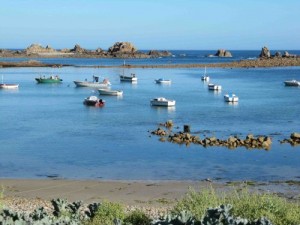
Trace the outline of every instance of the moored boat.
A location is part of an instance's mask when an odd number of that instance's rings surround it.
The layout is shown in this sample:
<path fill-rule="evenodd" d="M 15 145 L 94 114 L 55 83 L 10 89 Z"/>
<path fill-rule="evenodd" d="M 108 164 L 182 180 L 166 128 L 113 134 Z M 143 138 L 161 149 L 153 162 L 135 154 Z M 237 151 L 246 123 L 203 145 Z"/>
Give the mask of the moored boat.
<path fill-rule="evenodd" d="M 85 98 L 83 103 L 88 106 L 94 106 L 99 107 L 104 106 L 105 102 L 104 100 L 100 99 L 96 96 L 90 96 L 86 98 Z"/>
<path fill-rule="evenodd" d="M 118 90 L 102 89 L 98 89 L 99 94 L 102 95 L 108 95 L 119 96 L 123 95 L 123 91 L 122 90 Z"/>
<path fill-rule="evenodd" d="M 171 84 L 171 80 L 162 78 L 158 78 L 160 79 L 156 79 L 155 82 L 158 84 Z"/>
<path fill-rule="evenodd" d="M 132 73 L 130 76 L 120 75 L 120 81 L 129 82 L 137 82 L 137 78 L 135 74 Z"/>
<path fill-rule="evenodd" d="M 74 81 L 75 85 L 78 87 L 82 87 L 99 88 L 106 88 L 110 86 L 111 85 L 108 79 L 105 79 L 101 82 L 99 82 L 99 77 L 95 76 L 93 76 L 93 80 L 91 81 L 86 81 L 88 80 L 82 81 Z"/>
<path fill-rule="evenodd" d="M 163 97 L 159 97 L 157 98 L 151 99 L 150 104 L 153 106 L 163 106 L 167 107 L 171 106 L 175 106 L 176 102 L 175 100 L 170 100 Z"/>
<path fill-rule="evenodd" d="M 238 102 L 239 100 L 238 96 L 237 96 L 234 94 L 227 94 L 225 95 L 224 96 L 224 101 L 227 102 Z"/>
<path fill-rule="evenodd" d="M 0 83 L 0 89 L 17 89 L 19 86 L 19 84 L 11 84 L 13 83 L 8 84 L 4 83 L 3 79 L 3 75 L 2 78 L 2 83 Z"/>
<path fill-rule="evenodd" d="M 39 83 L 61 83 L 63 80 L 61 78 L 60 79 L 58 75 L 51 75 L 50 77 L 40 76 L 39 78 L 35 78 L 35 80 Z"/>
<path fill-rule="evenodd" d="M 208 83 L 208 89 L 211 90 L 221 90 L 222 88 L 222 86 L 220 85 L 218 85 L 210 83 L 209 85 Z"/>
<path fill-rule="evenodd" d="M 285 83 L 284 84 L 287 86 L 300 86 L 300 81 L 294 80 L 288 80 L 283 82 Z"/>
<path fill-rule="evenodd" d="M 201 78 L 202 81 L 204 81 L 208 82 L 210 78 L 206 73 L 206 68 L 205 66 L 205 71 L 203 76 Z"/>

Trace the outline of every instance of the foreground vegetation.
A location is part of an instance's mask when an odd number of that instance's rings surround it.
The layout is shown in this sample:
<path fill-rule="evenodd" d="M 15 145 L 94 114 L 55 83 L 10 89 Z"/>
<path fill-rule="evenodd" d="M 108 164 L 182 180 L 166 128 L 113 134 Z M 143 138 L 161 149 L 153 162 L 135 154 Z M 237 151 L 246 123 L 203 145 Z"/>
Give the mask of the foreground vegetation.
<path fill-rule="evenodd" d="M 35 225 L 40 224 L 68 224 L 73 225 L 77 224 L 90 225 L 152 225 L 236 225 L 300 225 L 300 205 L 296 202 L 289 202 L 285 199 L 276 196 L 271 194 L 266 194 L 250 193 L 247 189 L 239 190 L 223 193 L 218 193 L 213 189 L 208 189 L 197 191 L 191 189 L 182 200 L 177 203 L 169 214 L 159 218 L 150 218 L 143 211 L 137 210 L 125 214 L 125 208 L 120 204 L 105 201 L 101 203 L 96 203 L 83 207 L 82 202 L 77 202 L 69 203 L 65 200 L 58 199 L 52 200 L 53 212 L 48 214 L 44 208 L 40 208 L 28 215 L 20 212 L 14 212 L 4 207 L 0 210 L 0 224 L 31 224 Z M 2 195 L 0 192 L 0 208 L 3 204 Z"/>

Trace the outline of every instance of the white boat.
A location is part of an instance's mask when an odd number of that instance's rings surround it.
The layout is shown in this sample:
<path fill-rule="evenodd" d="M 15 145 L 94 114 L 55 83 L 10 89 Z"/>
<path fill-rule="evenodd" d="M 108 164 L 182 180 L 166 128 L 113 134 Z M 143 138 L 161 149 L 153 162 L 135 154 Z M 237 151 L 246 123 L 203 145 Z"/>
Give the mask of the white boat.
<path fill-rule="evenodd" d="M 201 78 L 202 81 L 204 81 L 208 82 L 210 78 L 206 73 L 206 68 L 205 66 L 205 71 L 203 76 Z"/>
<path fill-rule="evenodd" d="M 130 76 L 120 75 L 120 81 L 131 82 L 137 82 L 137 79 L 136 75 L 132 73 Z"/>
<path fill-rule="evenodd" d="M 208 85 L 208 89 L 211 90 L 221 90 L 222 88 L 222 86 L 220 85 L 216 85 L 211 83 L 209 84 Z"/>
<path fill-rule="evenodd" d="M 157 79 L 154 81 L 158 84 L 171 84 L 171 80 L 167 79 L 159 78 L 161 79 Z"/>
<path fill-rule="evenodd" d="M 100 99 L 96 96 L 90 96 L 86 98 L 85 98 L 83 103 L 88 106 L 94 106 L 99 107 L 104 106 L 105 102 L 104 100 Z"/>
<path fill-rule="evenodd" d="M 108 79 L 105 79 L 101 82 L 99 82 L 99 77 L 95 76 L 93 76 L 93 81 L 89 81 L 85 80 L 86 81 L 74 81 L 74 82 L 77 87 L 83 87 L 100 88 L 106 88 L 111 85 L 111 84 Z"/>
<path fill-rule="evenodd" d="M 300 86 L 300 81 L 294 80 L 290 80 L 288 81 L 284 81 L 284 84 L 287 86 Z"/>
<path fill-rule="evenodd" d="M 19 86 L 19 84 L 8 84 L 4 83 L 3 79 L 3 75 L 2 78 L 2 83 L 0 83 L 0 89 L 17 89 Z"/>
<path fill-rule="evenodd" d="M 238 96 L 237 96 L 234 94 L 227 94 L 223 96 L 225 97 L 224 98 L 225 102 L 238 102 L 239 100 Z"/>
<path fill-rule="evenodd" d="M 98 89 L 99 94 L 102 95 L 108 95 L 119 96 L 123 95 L 123 91 L 122 90 L 118 90 L 102 89 Z"/>
<path fill-rule="evenodd" d="M 157 97 L 159 98 L 155 98 L 150 101 L 150 104 L 153 106 L 163 106 L 167 107 L 171 106 L 175 106 L 176 102 L 175 100 L 170 100 L 163 97 Z"/>

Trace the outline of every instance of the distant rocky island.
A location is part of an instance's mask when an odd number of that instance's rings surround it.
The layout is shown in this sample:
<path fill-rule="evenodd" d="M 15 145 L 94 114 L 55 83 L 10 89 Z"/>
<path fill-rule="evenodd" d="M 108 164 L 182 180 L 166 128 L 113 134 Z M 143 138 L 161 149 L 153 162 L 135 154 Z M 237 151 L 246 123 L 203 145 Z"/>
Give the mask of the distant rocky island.
<path fill-rule="evenodd" d="M 32 57 L 30 58 L 39 57 L 49 58 L 52 57 L 58 57 L 81 58 L 150 58 L 167 57 L 172 56 L 172 53 L 168 51 L 162 51 L 152 50 L 146 53 L 144 52 L 138 51 L 136 47 L 132 43 L 128 42 L 117 42 L 106 51 L 100 48 L 94 50 L 90 50 L 83 48 L 77 44 L 71 49 L 64 48 L 64 49 L 57 50 L 48 45 L 45 47 L 39 44 L 33 44 L 23 50 L 16 50 L 0 49 L 0 57 Z"/>
<path fill-rule="evenodd" d="M 106 51 L 105 51 L 100 48 L 93 50 L 88 50 L 76 45 L 71 49 L 66 49 L 56 50 L 48 46 L 44 47 L 38 44 L 33 44 L 23 50 L 12 50 L 0 49 L 0 68 L 11 67 L 52 67 L 73 66 L 75 65 L 59 64 L 48 64 L 33 60 L 17 62 L 1 62 L 1 57 L 30 58 L 63 58 L 67 57 L 72 58 L 145 58 L 151 58 L 168 57 L 173 56 L 171 52 L 167 51 L 160 51 L 152 50 L 146 53 L 138 51 L 134 45 L 129 42 L 117 42 Z M 270 51 L 267 47 L 263 47 L 259 55 L 254 59 L 245 59 L 228 62 L 187 64 L 156 64 L 134 65 L 124 64 L 116 66 L 106 65 L 97 66 L 99 65 L 90 66 L 88 67 L 109 68 L 113 67 L 134 68 L 202 68 L 206 67 L 225 68 L 245 68 L 268 67 L 300 66 L 300 56 L 292 54 L 286 51 L 282 52 L 276 52 L 272 55 Z M 220 49 L 214 54 L 208 55 L 205 57 L 232 57 L 232 54 L 228 50 Z"/>

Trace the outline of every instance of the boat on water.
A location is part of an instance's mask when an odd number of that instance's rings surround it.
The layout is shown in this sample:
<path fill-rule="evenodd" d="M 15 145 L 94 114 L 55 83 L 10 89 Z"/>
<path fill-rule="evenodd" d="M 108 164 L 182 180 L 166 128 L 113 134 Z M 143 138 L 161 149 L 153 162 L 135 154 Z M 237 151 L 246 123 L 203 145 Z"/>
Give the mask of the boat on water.
<path fill-rule="evenodd" d="M 238 102 L 239 100 L 238 96 L 237 96 L 234 94 L 227 94 L 225 95 L 224 96 L 224 101 L 227 102 Z"/>
<path fill-rule="evenodd" d="M 300 81 L 294 80 L 286 80 L 288 81 L 284 81 L 285 86 L 300 86 Z"/>
<path fill-rule="evenodd" d="M 207 74 L 206 71 L 206 66 L 205 69 L 204 75 L 202 75 L 201 80 L 204 81 L 208 82 L 210 78 Z"/>
<path fill-rule="evenodd" d="M 84 81 L 74 81 L 75 85 L 78 87 L 82 87 L 99 88 L 106 88 L 110 86 L 111 84 L 108 79 L 103 79 L 103 81 L 101 82 L 99 82 L 99 77 L 97 76 L 93 76 L 93 80 L 91 81 L 87 81 L 87 79 Z"/>
<path fill-rule="evenodd" d="M 123 91 L 122 90 L 118 90 L 102 89 L 98 89 L 99 94 L 102 95 L 108 95 L 117 96 L 121 96 L 123 95 Z"/>
<path fill-rule="evenodd" d="M 132 73 L 130 76 L 120 75 L 120 81 L 127 82 L 137 82 L 137 78 L 135 74 Z"/>
<path fill-rule="evenodd" d="M 209 85 L 208 83 L 208 89 L 211 90 L 218 90 L 218 91 L 222 89 L 222 86 L 220 85 L 218 85 L 210 83 Z"/>
<path fill-rule="evenodd" d="M 153 106 L 165 106 L 163 107 L 175 106 L 176 102 L 175 100 L 170 100 L 163 97 L 159 97 L 157 98 L 151 99 L 150 104 Z"/>
<path fill-rule="evenodd" d="M 40 76 L 39 78 L 35 78 L 35 80 L 39 83 L 61 83 L 63 80 L 61 78 L 60 79 L 58 75 L 51 75 L 50 77 Z"/>
<path fill-rule="evenodd" d="M 2 82 L 0 84 L 0 89 L 17 89 L 19 86 L 19 84 L 11 84 L 13 83 L 8 84 L 4 83 L 3 79 L 3 75 L 2 78 Z"/>
<path fill-rule="evenodd" d="M 156 79 L 155 82 L 158 84 L 171 84 L 171 80 L 162 78 L 158 78 L 160 79 Z"/>
<path fill-rule="evenodd" d="M 96 96 L 90 96 L 86 98 L 85 98 L 83 103 L 88 106 L 92 106 L 99 107 L 104 106 L 105 102 L 104 100 L 100 99 Z"/>

